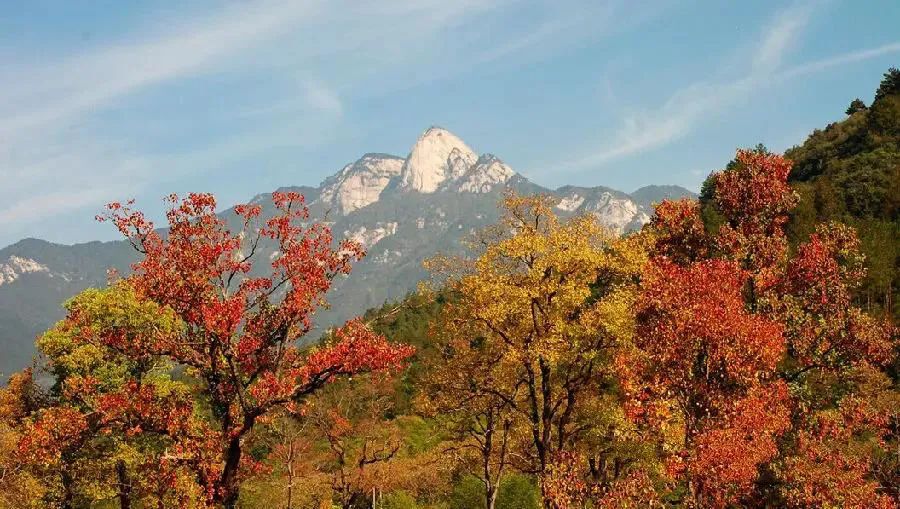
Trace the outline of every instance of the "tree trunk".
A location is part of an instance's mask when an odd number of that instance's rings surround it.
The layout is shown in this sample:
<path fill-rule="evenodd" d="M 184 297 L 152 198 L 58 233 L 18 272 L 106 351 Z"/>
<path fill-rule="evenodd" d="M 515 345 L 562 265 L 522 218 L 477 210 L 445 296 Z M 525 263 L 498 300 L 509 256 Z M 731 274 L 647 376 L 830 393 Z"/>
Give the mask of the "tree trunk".
<path fill-rule="evenodd" d="M 116 464 L 116 468 L 118 491 L 118 496 L 120 504 L 120 509 L 131 509 L 131 501 L 130 497 L 131 491 L 130 478 L 129 480 L 125 462 L 122 460 L 118 460 Z"/>
<path fill-rule="evenodd" d="M 495 421 L 494 413 L 489 410 L 485 416 L 485 427 L 484 440 L 481 452 L 482 454 L 482 472 L 484 477 L 485 495 L 486 509 L 493 509 L 494 505 L 494 499 L 496 496 L 496 489 L 492 475 L 490 461 L 493 450 L 493 441 Z"/>
<path fill-rule="evenodd" d="M 495 508 L 498 491 L 497 486 L 491 483 L 486 484 L 486 505 L 487 509 L 493 509 Z"/>
<path fill-rule="evenodd" d="M 225 455 L 225 464 L 221 476 L 218 488 L 217 498 L 221 501 L 224 509 L 233 509 L 236 507 L 239 495 L 238 471 L 242 452 L 241 449 L 240 436 L 232 438 L 229 442 Z"/>
<path fill-rule="evenodd" d="M 292 509 L 293 490 L 294 480 L 294 468 L 295 444 L 293 440 L 289 438 L 289 449 L 287 465 L 288 480 L 286 498 L 286 509 Z"/>
<path fill-rule="evenodd" d="M 73 489 L 73 480 L 67 469 L 64 467 L 61 473 L 61 480 L 63 488 L 63 498 L 61 506 L 62 509 L 73 509 L 74 492 Z"/>
<path fill-rule="evenodd" d="M 353 490 L 345 500 L 342 505 L 342 509 L 352 509 L 360 507 L 368 506 L 369 499 L 368 494 Z"/>

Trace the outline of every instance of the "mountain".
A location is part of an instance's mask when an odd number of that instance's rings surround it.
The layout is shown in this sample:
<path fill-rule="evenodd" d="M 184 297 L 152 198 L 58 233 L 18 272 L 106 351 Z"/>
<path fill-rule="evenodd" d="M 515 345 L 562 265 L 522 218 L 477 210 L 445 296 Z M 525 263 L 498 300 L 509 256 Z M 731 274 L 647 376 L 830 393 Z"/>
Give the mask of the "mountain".
<path fill-rule="evenodd" d="M 452 254 L 463 253 L 461 238 L 498 220 L 497 204 L 508 187 L 522 193 L 546 193 L 558 197 L 557 211 L 563 216 L 593 212 L 605 226 L 621 233 L 638 227 L 649 219 L 652 203 L 667 197 L 694 196 L 689 190 L 673 186 L 641 188 L 631 195 L 603 187 L 562 187 L 552 191 L 530 182 L 495 155 L 477 153 L 452 132 L 433 126 L 420 136 L 406 157 L 372 152 L 347 165 L 316 187 L 293 187 L 281 189 L 300 192 L 306 198 L 312 217 L 328 222 L 337 237 L 352 237 L 366 246 L 368 254 L 350 276 L 338 279 L 328 297 L 335 307 L 319 311 L 317 325 L 324 328 L 409 293 L 426 275 L 421 261 L 439 252 Z M 107 268 L 125 272 L 137 256 L 125 241 L 97 242 L 66 246 L 28 238 L 0 250 L 0 351 L 0 372 L 7 374 L 28 364 L 34 353 L 34 337 L 63 316 L 62 302 L 88 287 L 105 285 Z M 275 213 L 269 195 L 258 195 L 250 201 L 263 205 L 263 215 Z M 233 213 L 225 210 L 223 217 L 239 226 Z"/>
<path fill-rule="evenodd" d="M 671 185 L 649 185 L 638 189 L 630 194 L 630 198 L 636 202 L 639 206 L 650 209 L 656 204 L 667 199 L 677 199 L 685 196 L 685 189 L 679 186 Z"/>

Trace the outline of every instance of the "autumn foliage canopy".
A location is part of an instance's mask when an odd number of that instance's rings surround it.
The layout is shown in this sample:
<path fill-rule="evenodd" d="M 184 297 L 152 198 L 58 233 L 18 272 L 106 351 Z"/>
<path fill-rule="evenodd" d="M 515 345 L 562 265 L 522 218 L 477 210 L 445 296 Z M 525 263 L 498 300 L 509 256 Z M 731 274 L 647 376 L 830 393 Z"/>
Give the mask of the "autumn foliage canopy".
<path fill-rule="evenodd" d="M 355 319 L 311 342 L 315 315 L 336 278 L 345 276 L 364 252 L 356 242 L 335 239 L 326 225 L 312 222 L 301 195 L 275 192 L 270 214 L 257 205 L 236 206 L 232 222 L 218 215 L 211 195 L 170 196 L 166 230 L 159 230 L 129 203 L 112 203 L 99 219 L 111 222 L 142 255 L 129 276 L 112 278 L 109 288 L 85 291 L 66 304 L 67 316 L 37 341 L 55 385 L 42 389 L 31 370 L 15 375 L 0 395 L 0 507 L 83 507 L 101 499 L 127 507 L 284 507 L 341 505 L 345 509 L 380 507 L 497 507 L 592 508 L 685 507 L 896 508 L 900 489 L 900 398 L 896 376 L 897 331 L 888 318 L 862 311 L 855 292 L 867 274 L 856 231 L 838 223 L 821 224 L 797 245 L 784 233 L 799 199 L 788 182 L 790 161 L 762 150 L 747 150 L 710 178 L 700 200 L 662 201 L 643 230 L 619 237 L 603 227 L 593 215 L 560 218 L 551 197 L 505 195 L 500 223 L 474 237 L 469 258 L 437 257 L 427 263 L 435 279 L 405 303 L 429 301 L 430 316 L 402 305 L 367 320 Z M 376 333 L 373 327 L 421 345 L 419 351 Z"/>

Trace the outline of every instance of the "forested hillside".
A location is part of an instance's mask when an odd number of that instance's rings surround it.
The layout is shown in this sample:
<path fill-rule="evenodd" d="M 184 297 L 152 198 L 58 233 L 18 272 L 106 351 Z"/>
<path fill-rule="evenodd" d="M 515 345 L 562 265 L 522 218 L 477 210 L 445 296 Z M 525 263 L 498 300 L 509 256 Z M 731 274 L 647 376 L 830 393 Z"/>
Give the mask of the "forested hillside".
<path fill-rule="evenodd" d="M 796 243 L 810 234 L 818 221 L 839 221 L 857 228 L 868 271 L 857 297 L 869 309 L 888 310 L 896 319 L 900 310 L 897 294 L 900 283 L 900 70 L 893 68 L 886 73 L 869 107 L 860 99 L 853 100 L 846 111 L 846 118 L 813 132 L 803 144 L 787 151 L 785 155 L 795 163 L 789 179 L 802 197 L 788 228 L 792 241 Z"/>

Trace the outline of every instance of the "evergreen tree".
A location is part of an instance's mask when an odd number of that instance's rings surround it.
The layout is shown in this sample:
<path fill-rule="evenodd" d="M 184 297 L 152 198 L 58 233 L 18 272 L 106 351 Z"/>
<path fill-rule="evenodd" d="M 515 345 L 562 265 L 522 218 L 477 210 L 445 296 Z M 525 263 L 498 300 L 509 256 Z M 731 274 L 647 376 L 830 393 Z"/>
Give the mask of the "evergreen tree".
<path fill-rule="evenodd" d="M 849 106 L 845 112 L 848 115 L 852 115 L 857 112 L 866 110 L 867 108 L 864 102 L 861 99 L 857 98 L 851 102 Z"/>

